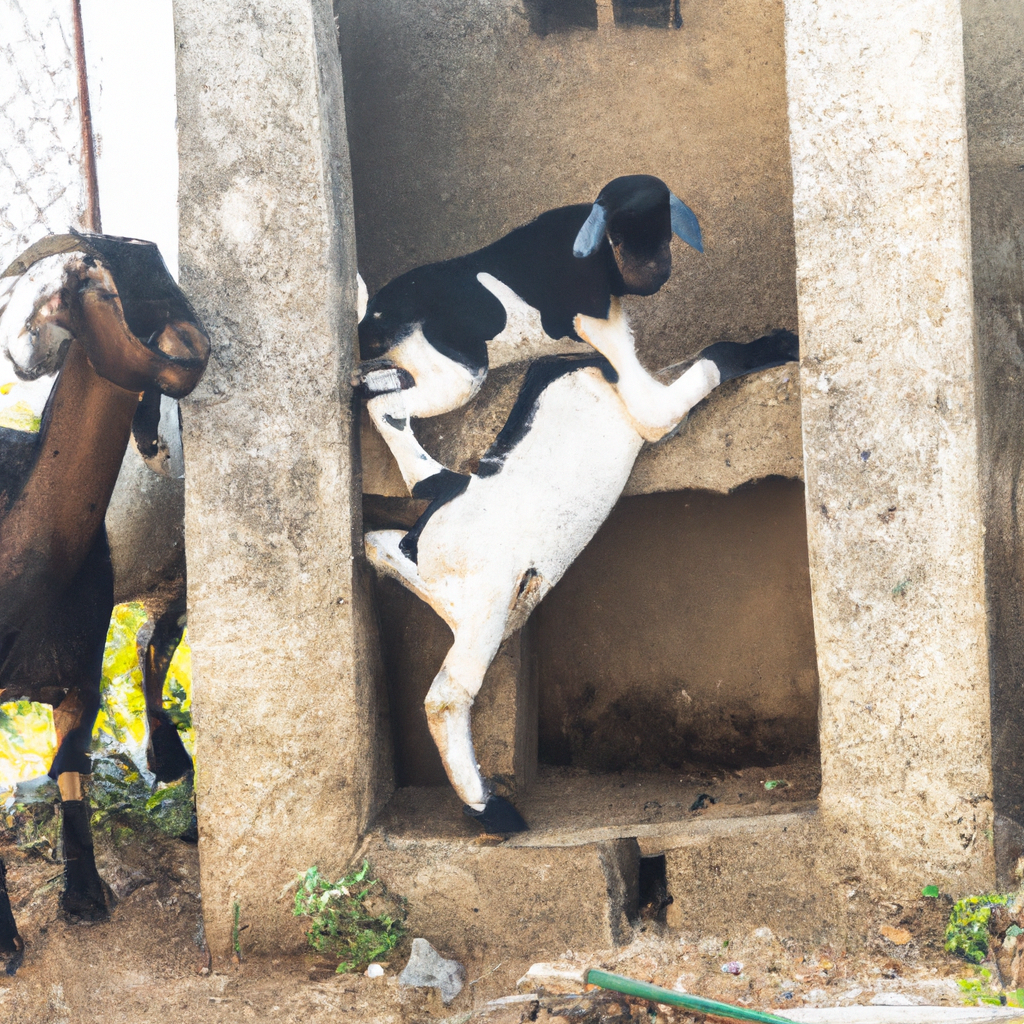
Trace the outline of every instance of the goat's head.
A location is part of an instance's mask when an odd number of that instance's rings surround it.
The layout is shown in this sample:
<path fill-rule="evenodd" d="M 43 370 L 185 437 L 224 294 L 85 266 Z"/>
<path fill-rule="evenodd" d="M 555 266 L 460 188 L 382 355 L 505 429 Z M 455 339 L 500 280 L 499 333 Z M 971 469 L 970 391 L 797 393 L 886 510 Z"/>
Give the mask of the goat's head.
<path fill-rule="evenodd" d="M 19 306 L 3 310 L 3 326 L 9 326 L 15 342 L 11 356 L 21 376 L 29 377 L 19 348 L 39 350 L 44 326 L 50 336 L 79 337 L 97 374 L 127 390 L 142 391 L 154 388 L 174 399 L 185 396 L 196 386 L 206 367 L 211 343 L 191 306 L 170 275 L 155 244 L 150 242 L 104 235 L 74 232 L 68 235 L 48 236 L 33 245 L 0 276 L 4 278 L 24 275 L 46 257 L 78 251 L 86 256 L 61 263 L 61 282 L 49 281 L 36 296 L 29 288 Z M 63 351 L 47 362 L 47 368 L 34 370 L 36 376 L 57 369 L 63 355 Z M 42 352 L 34 353 L 35 366 L 43 366 Z M 27 310 L 31 314 L 26 321 L 17 319 Z"/>
<path fill-rule="evenodd" d="M 64 260 L 52 258 L 37 264 L 24 274 L 0 280 L 0 354 L 9 359 L 18 378 L 29 381 L 56 373 L 63 361 L 72 336 L 59 315 L 65 299 L 63 288 Z"/>
<path fill-rule="evenodd" d="M 670 239 L 673 232 L 699 252 L 704 252 L 697 218 L 689 208 L 678 199 L 660 179 L 649 175 L 630 175 L 614 179 L 601 190 L 586 221 L 578 233 L 573 250 L 575 256 L 583 258 L 591 255 L 600 247 L 606 233 L 617 265 L 629 294 L 652 295 L 669 279 L 671 271 Z"/>

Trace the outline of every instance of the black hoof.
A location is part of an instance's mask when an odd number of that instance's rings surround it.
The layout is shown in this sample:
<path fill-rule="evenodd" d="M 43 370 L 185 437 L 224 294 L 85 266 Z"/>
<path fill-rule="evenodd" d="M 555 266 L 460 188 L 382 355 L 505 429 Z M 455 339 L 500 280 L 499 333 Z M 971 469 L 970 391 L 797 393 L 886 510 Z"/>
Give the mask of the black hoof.
<path fill-rule="evenodd" d="M 3 968 L 4 973 L 9 976 L 14 976 L 24 960 L 24 943 L 20 936 L 15 936 L 10 944 L 11 948 L 6 948 L 7 943 L 0 943 L 0 964 Z"/>
<path fill-rule="evenodd" d="M 501 834 L 527 831 L 529 827 L 517 810 L 510 802 L 499 796 L 492 794 L 488 798 L 483 809 L 478 811 L 468 805 L 464 805 L 463 813 L 478 823 L 486 832 Z"/>
<path fill-rule="evenodd" d="M 71 890 L 67 889 L 62 893 L 59 901 L 60 909 L 65 918 L 75 923 L 80 922 L 100 922 L 109 919 L 109 913 L 103 893 L 102 887 L 94 888 L 90 887 L 88 891 Z"/>
<path fill-rule="evenodd" d="M 181 740 L 179 732 L 172 721 L 159 721 L 157 726 L 151 730 L 150 743 L 147 753 L 148 768 L 159 782 L 168 783 L 181 778 L 194 768 L 192 761 Z"/>
<path fill-rule="evenodd" d="M 197 815 L 193 812 L 189 824 L 185 830 L 176 836 L 178 840 L 191 845 L 196 845 L 199 839 Z"/>
<path fill-rule="evenodd" d="M 62 844 L 64 859 L 64 890 L 60 898 L 60 909 L 67 918 L 76 921 L 103 921 L 109 916 L 102 882 L 96 869 L 92 839 L 89 826 L 89 812 L 84 800 L 63 800 L 62 805 Z"/>

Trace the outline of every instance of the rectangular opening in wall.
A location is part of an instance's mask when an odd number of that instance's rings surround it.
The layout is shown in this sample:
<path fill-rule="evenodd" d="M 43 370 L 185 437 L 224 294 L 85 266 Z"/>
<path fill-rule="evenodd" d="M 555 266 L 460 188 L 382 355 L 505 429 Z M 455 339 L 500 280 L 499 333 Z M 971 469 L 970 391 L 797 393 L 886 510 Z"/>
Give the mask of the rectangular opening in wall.
<path fill-rule="evenodd" d="M 705 257 L 674 240 L 671 277 L 655 295 L 625 300 L 641 363 L 653 373 L 689 360 L 711 341 L 750 340 L 776 327 L 796 328 L 795 260 L 782 7 L 745 0 L 736 8 L 688 4 L 686 32 L 643 30 L 676 25 L 677 7 L 657 0 L 610 0 L 600 9 L 602 31 L 562 31 L 598 27 L 597 3 L 528 1 L 525 9 L 470 0 L 463 19 L 439 19 L 432 1 L 407 0 L 399 27 L 394 7 L 340 0 L 342 49 L 360 270 L 372 293 L 412 268 L 472 253 L 552 208 L 593 202 L 604 185 L 624 172 L 657 174 L 697 215 L 704 233 Z M 707 818 L 774 813 L 771 808 L 813 800 L 818 789 L 817 678 L 806 546 L 798 377 L 791 366 L 725 385 L 694 412 L 678 438 L 641 450 L 646 485 L 632 489 L 517 637 L 504 645 L 473 706 L 473 735 L 483 772 L 520 805 L 532 828 L 607 828 L 620 835 Z M 452 643 L 452 632 L 425 603 L 390 578 L 376 584 L 395 742 L 397 793 L 389 821 L 458 836 L 474 834 L 445 775 L 424 714 L 423 700 Z M 412 421 L 417 439 L 442 466 L 471 473 L 512 407 L 525 364 L 493 367 L 473 403 L 444 416 Z M 427 503 L 411 501 L 401 479 L 389 490 L 388 448 L 367 422 L 376 449 L 363 448 L 363 479 L 377 487 L 364 502 L 365 529 L 411 527 Z"/>
<path fill-rule="evenodd" d="M 658 28 L 665 29 L 682 27 L 682 21 L 679 0 L 613 0 L 613 12 L 615 24 L 623 28 L 638 27 Z"/>

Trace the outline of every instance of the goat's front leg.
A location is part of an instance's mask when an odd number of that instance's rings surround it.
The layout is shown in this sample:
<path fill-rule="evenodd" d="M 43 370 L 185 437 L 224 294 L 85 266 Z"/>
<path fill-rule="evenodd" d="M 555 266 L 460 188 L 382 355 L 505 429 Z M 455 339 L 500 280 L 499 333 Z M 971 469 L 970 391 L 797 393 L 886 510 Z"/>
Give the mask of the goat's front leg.
<path fill-rule="evenodd" d="M 372 421 L 392 453 L 411 495 L 417 484 L 442 472 L 445 468 L 428 454 L 419 443 L 413 432 L 403 390 L 398 389 L 374 395 L 367 403 L 367 408 Z M 374 374 L 385 373 L 389 371 L 373 371 Z"/>
<path fill-rule="evenodd" d="M 504 833 L 524 831 L 529 827 L 512 804 L 493 793 L 481 775 L 474 751 L 471 730 L 471 709 L 487 669 L 497 650 L 497 644 L 475 646 L 461 642 L 457 628 L 455 642 L 426 696 L 425 707 L 429 727 L 451 784 L 465 804 L 464 812 L 489 832 Z"/>
<path fill-rule="evenodd" d="M 708 395 L 721 382 L 714 362 L 699 360 L 671 385 L 665 385 L 655 379 L 641 364 L 636 354 L 634 338 L 618 298 L 612 298 L 608 319 L 603 320 L 579 314 L 573 323 L 578 334 L 609 361 L 618 374 L 616 389 L 638 433 L 647 441 L 657 441 L 674 429 L 685 417 L 692 407 Z"/>
<path fill-rule="evenodd" d="M 142 658 L 143 680 L 149 730 L 149 740 L 147 746 L 147 765 L 159 782 L 170 782 L 182 777 L 193 769 L 192 760 L 183 744 L 177 728 L 163 706 L 163 690 L 171 661 L 183 635 L 186 610 L 183 594 L 181 600 L 176 601 L 161 614 L 155 624 Z"/>
<path fill-rule="evenodd" d="M 82 776 L 91 773 L 91 759 L 88 752 L 93 727 L 99 707 L 98 691 L 94 694 L 91 689 L 73 688 L 54 711 L 54 724 L 60 746 L 49 774 L 56 777 L 61 798 L 62 826 L 62 848 L 64 864 L 64 890 L 60 898 L 61 909 L 67 916 L 94 921 L 106 919 L 108 912 L 102 883 L 96 869 L 88 803 L 83 794 Z"/>

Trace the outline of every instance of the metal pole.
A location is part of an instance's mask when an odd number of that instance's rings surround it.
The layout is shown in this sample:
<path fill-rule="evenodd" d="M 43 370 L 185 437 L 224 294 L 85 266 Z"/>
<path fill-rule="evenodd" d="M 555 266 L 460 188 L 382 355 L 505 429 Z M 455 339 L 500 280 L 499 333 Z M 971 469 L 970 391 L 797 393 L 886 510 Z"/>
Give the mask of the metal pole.
<path fill-rule="evenodd" d="M 80 0 L 72 0 L 72 12 L 74 28 L 74 48 L 80 111 L 83 160 L 83 168 L 86 184 L 87 203 L 83 227 L 87 230 L 98 233 L 102 231 L 94 143 L 88 85 L 81 6 Z"/>

